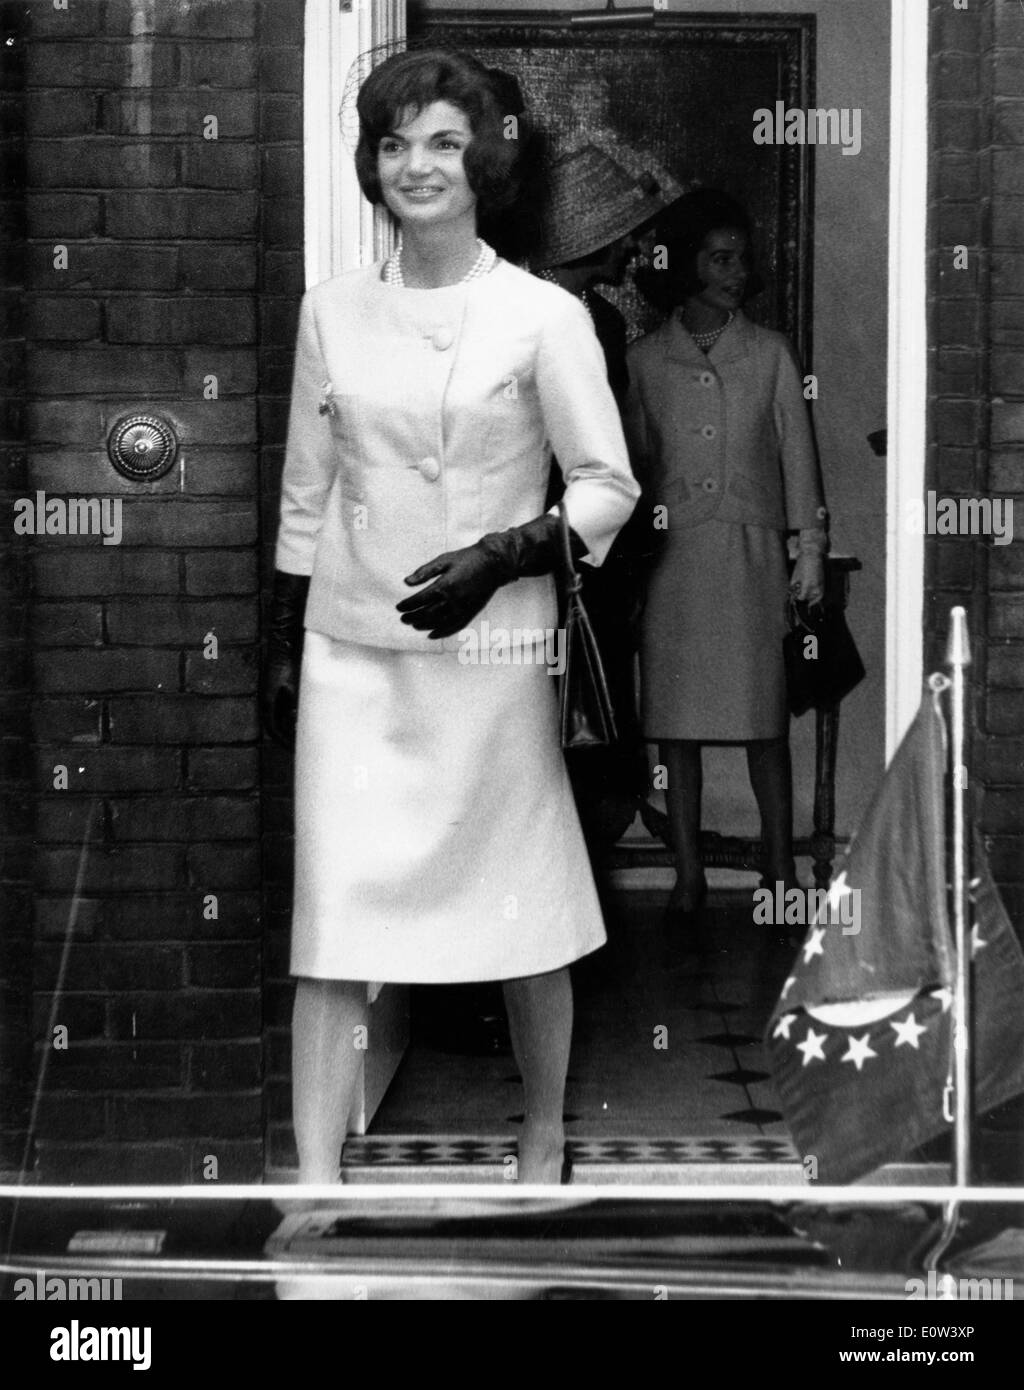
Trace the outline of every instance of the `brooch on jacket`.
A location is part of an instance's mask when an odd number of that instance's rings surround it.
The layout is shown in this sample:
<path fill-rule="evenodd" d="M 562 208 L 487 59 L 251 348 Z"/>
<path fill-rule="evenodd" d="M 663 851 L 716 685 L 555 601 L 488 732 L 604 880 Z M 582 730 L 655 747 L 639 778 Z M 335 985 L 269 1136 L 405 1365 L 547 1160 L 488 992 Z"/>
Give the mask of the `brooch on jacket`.
<path fill-rule="evenodd" d="M 328 380 L 323 383 L 321 394 L 318 405 L 318 413 L 321 415 L 336 415 L 336 408 L 332 399 L 332 383 Z"/>

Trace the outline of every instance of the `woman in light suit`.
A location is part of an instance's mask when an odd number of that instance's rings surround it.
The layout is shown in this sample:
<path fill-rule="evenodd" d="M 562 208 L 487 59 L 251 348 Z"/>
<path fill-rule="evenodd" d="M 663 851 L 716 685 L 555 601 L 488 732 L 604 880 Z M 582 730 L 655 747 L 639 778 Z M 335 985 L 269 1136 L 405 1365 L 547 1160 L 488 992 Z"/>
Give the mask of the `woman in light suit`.
<path fill-rule="evenodd" d="M 783 653 L 788 592 L 812 605 L 822 599 L 826 514 L 817 459 L 799 366 L 788 340 L 743 315 L 749 272 L 750 225 L 745 213 L 732 199 L 714 190 L 698 189 L 677 201 L 658 230 L 668 265 L 637 277 L 651 299 L 672 309 L 663 325 L 631 346 L 627 355 L 630 383 L 625 414 L 633 462 L 644 489 L 643 515 L 659 542 L 651 572 L 641 632 L 642 719 L 646 738 L 658 743 L 678 878 L 668 906 L 669 921 L 686 925 L 707 893 L 699 852 L 702 742 L 742 742 L 761 819 L 764 880 L 795 887 L 787 700 Z M 791 581 L 787 574 L 786 531 L 796 531 L 799 554 Z"/>
<path fill-rule="evenodd" d="M 600 349 L 585 311 L 570 295 L 502 261 L 477 235 L 477 215 L 494 213 L 515 194 L 515 141 L 506 140 L 495 81 L 474 59 L 422 50 L 392 57 L 370 74 L 360 91 L 357 173 L 368 200 L 387 207 L 402 229 L 399 250 L 389 261 L 339 276 L 308 291 L 301 309 L 278 538 L 264 709 L 271 733 L 287 740 L 298 691 L 296 747 L 296 848 L 291 970 L 298 977 L 293 1024 L 294 1119 L 302 1182 L 335 1182 L 359 1069 L 370 982 L 502 981 L 526 1096 L 518 1154 L 519 1181 L 551 1182 L 564 1173 L 563 1100 L 573 1017 L 568 964 L 604 943 L 603 925 L 558 741 L 555 688 L 545 664 L 556 626 L 557 520 L 543 510 L 552 450 L 566 478 L 565 504 L 578 558 L 599 565 L 638 497 Z"/>

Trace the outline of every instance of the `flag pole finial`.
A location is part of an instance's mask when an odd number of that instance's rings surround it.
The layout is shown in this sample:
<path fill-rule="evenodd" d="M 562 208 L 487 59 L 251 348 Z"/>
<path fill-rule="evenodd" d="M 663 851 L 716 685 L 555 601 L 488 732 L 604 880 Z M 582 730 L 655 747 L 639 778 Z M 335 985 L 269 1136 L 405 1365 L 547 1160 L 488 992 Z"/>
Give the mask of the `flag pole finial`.
<path fill-rule="evenodd" d="M 950 610 L 950 623 L 946 656 L 947 665 L 954 667 L 964 667 L 971 664 L 970 642 L 967 624 L 966 610 L 961 606 L 956 606 Z"/>

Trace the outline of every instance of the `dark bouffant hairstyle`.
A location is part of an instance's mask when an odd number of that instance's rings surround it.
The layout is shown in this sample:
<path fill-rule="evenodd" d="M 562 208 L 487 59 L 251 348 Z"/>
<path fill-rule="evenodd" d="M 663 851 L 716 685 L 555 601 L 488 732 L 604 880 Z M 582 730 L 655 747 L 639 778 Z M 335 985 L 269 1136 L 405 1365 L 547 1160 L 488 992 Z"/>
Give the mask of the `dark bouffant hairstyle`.
<path fill-rule="evenodd" d="M 519 139 L 506 138 L 504 118 L 513 114 L 520 121 L 523 112 L 507 107 L 521 102 L 505 74 L 487 69 L 471 55 L 443 50 L 421 50 L 396 54 L 372 71 L 361 86 L 357 100 L 360 134 L 355 157 L 356 172 L 363 193 L 373 205 L 383 202 L 377 170 L 378 146 L 410 113 L 414 116 L 433 102 L 444 101 L 464 111 L 473 135 L 463 155 L 467 179 L 478 200 L 478 214 L 484 218 L 514 203 L 519 187 Z"/>
<path fill-rule="evenodd" d="M 751 220 L 741 205 L 729 195 L 717 189 L 698 188 L 685 195 L 670 206 L 656 221 L 655 231 L 658 242 L 666 246 L 667 264 L 664 268 L 645 267 L 636 273 L 635 280 L 642 294 L 655 306 L 665 311 L 674 308 L 702 289 L 704 283 L 697 274 L 697 258 L 708 235 L 713 231 L 727 230 L 741 232 L 747 238 L 749 270 L 746 298 L 750 298 L 762 288 L 762 282 L 753 267 Z"/>

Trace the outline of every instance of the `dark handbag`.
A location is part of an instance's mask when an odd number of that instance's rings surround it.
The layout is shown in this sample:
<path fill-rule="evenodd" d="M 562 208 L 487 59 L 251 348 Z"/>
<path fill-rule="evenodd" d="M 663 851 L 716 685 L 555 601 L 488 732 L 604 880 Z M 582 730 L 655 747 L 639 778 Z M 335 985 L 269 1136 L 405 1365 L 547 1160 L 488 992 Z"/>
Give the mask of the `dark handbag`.
<path fill-rule="evenodd" d="M 582 580 L 572 557 L 568 520 L 564 502 L 558 504 L 562 548 L 562 596 L 564 607 L 565 659 L 558 690 L 560 734 L 563 749 L 605 746 L 615 740 L 617 736 L 612 703 L 596 639 L 581 597 Z"/>
<path fill-rule="evenodd" d="M 791 599 L 789 607 L 791 626 L 783 641 L 784 656 L 790 711 L 798 717 L 811 708 L 820 709 L 836 705 L 857 686 L 867 674 L 841 608 L 833 605 L 810 608 L 804 603 Z"/>

